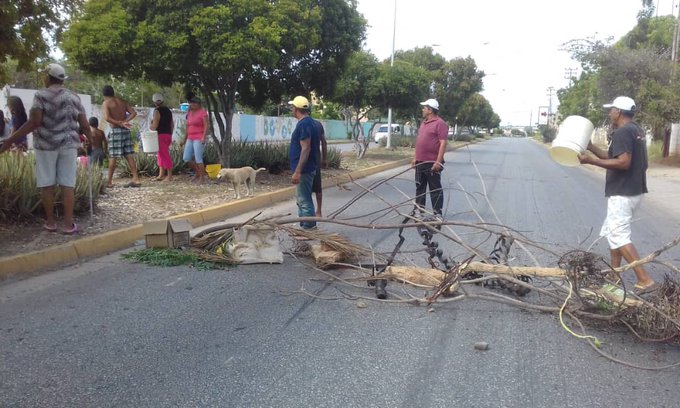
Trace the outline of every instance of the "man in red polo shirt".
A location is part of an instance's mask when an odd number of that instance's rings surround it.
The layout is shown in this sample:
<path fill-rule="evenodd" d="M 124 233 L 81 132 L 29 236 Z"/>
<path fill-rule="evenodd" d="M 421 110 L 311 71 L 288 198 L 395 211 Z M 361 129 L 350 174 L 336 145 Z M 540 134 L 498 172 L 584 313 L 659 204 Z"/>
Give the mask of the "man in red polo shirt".
<path fill-rule="evenodd" d="M 429 184 L 431 204 L 435 215 L 442 216 L 443 194 L 441 182 L 441 171 L 443 170 L 444 156 L 447 144 L 448 126 L 446 122 L 438 116 L 439 105 L 436 99 L 430 99 L 421 103 L 423 121 L 419 128 L 414 157 L 411 164 L 416 170 L 415 178 L 416 186 L 416 204 L 420 207 L 425 208 L 426 202 L 426 192 Z"/>

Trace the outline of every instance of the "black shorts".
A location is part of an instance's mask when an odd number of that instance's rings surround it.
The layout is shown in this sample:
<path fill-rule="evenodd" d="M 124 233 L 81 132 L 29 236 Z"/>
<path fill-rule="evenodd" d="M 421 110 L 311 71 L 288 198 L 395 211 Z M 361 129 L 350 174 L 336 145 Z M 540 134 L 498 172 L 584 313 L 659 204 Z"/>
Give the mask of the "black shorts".
<path fill-rule="evenodd" d="M 322 191 L 321 174 L 320 167 L 317 167 L 316 173 L 312 184 L 312 192 L 315 193 L 321 193 Z"/>

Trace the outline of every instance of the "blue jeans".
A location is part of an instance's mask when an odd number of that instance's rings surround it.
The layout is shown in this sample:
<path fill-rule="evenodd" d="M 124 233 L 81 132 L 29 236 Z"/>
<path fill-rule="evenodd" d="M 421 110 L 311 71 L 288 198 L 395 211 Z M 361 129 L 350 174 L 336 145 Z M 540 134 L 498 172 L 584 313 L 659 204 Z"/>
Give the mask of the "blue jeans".
<path fill-rule="evenodd" d="M 183 154 L 183 161 L 188 162 L 194 159 L 196 164 L 202 164 L 203 162 L 204 143 L 199 140 L 186 140 L 185 146 Z"/>
<path fill-rule="evenodd" d="M 296 189 L 296 195 L 298 210 L 298 215 L 301 217 L 315 217 L 315 209 L 312 197 L 312 190 L 315 172 L 310 172 L 301 174 L 300 181 Z M 316 222 L 305 221 L 300 223 L 300 226 L 305 229 L 316 227 Z"/>

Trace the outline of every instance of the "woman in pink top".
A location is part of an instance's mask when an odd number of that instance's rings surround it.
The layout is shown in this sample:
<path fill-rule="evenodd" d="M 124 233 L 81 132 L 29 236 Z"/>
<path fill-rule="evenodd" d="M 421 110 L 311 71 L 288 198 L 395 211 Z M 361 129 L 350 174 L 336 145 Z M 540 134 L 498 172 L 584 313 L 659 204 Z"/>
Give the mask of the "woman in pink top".
<path fill-rule="evenodd" d="M 183 160 L 188 163 L 195 173 L 195 181 L 199 183 L 203 183 L 205 174 L 203 162 L 204 145 L 209 131 L 208 112 L 201 107 L 201 100 L 197 97 L 192 97 L 190 101 L 189 111 L 187 115 L 186 126 L 186 140 L 182 143 L 184 146 Z"/>

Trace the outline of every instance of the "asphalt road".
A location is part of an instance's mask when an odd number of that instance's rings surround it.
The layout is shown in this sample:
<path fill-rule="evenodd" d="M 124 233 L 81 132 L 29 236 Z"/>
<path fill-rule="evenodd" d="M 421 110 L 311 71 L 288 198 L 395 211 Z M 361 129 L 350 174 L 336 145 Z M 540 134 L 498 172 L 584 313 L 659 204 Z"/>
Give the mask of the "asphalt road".
<path fill-rule="evenodd" d="M 641 371 L 610 362 L 564 331 L 554 315 L 529 312 L 491 302 L 467 301 L 425 307 L 352 298 L 346 295 L 373 297 L 373 292 L 360 283 L 355 287 L 326 281 L 324 276 L 287 254 L 283 265 L 253 265 L 223 270 L 201 271 L 183 267 L 159 268 L 127 263 L 116 253 L 87 263 L 0 286 L 0 406 L 19 407 L 418 407 L 678 407 L 678 368 L 662 371 Z M 584 168 L 564 168 L 552 162 L 544 148 L 527 139 L 499 138 L 447 154 L 444 181 L 447 192 L 446 220 L 498 223 L 522 232 L 549 251 L 530 247 L 531 255 L 514 246 L 512 264 L 554 266 L 559 253 L 593 244 L 605 213 L 602 173 Z M 633 232 L 638 248 L 643 255 L 674 238 L 678 230 L 678 211 L 657 197 L 644 202 Z M 414 191 L 411 171 L 358 201 L 338 217 L 363 223 L 390 224 L 401 222 L 401 217 L 379 213 L 388 203 L 395 205 Z M 680 360 L 678 348 L 637 342 L 626 331 L 592 329 L 609 353 L 640 365 L 662 365 Z M 341 232 L 357 242 L 388 252 L 396 242 L 395 230 L 368 230 L 325 224 L 322 229 Z M 362 191 L 358 185 L 349 191 L 333 187 L 325 191 L 325 212 L 332 212 Z M 426 264 L 415 230 L 408 230 L 400 261 Z M 474 228 L 452 227 L 461 239 L 487 253 L 494 242 Z M 409 293 L 422 296 L 424 291 L 390 283 L 391 300 Z M 445 254 L 461 259 L 467 251 L 449 241 L 441 241 Z M 295 212 L 293 201 L 268 209 L 267 214 Z M 661 257 L 668 262 L 680 263 L 680 252 L 675 248 Z M 472 345 L 481 341 L 490 343 L 489 351 L 476 351 Z M 606 243 L 597 241 L 592 250 L 607 255 Z M 667 271 L 660 266 L 650 267 L 657 280 Z M 364 187 L 381 177 L 359 180 Z M 538 294 L 530 293 L 526 300 L 539 301 Z"/>

